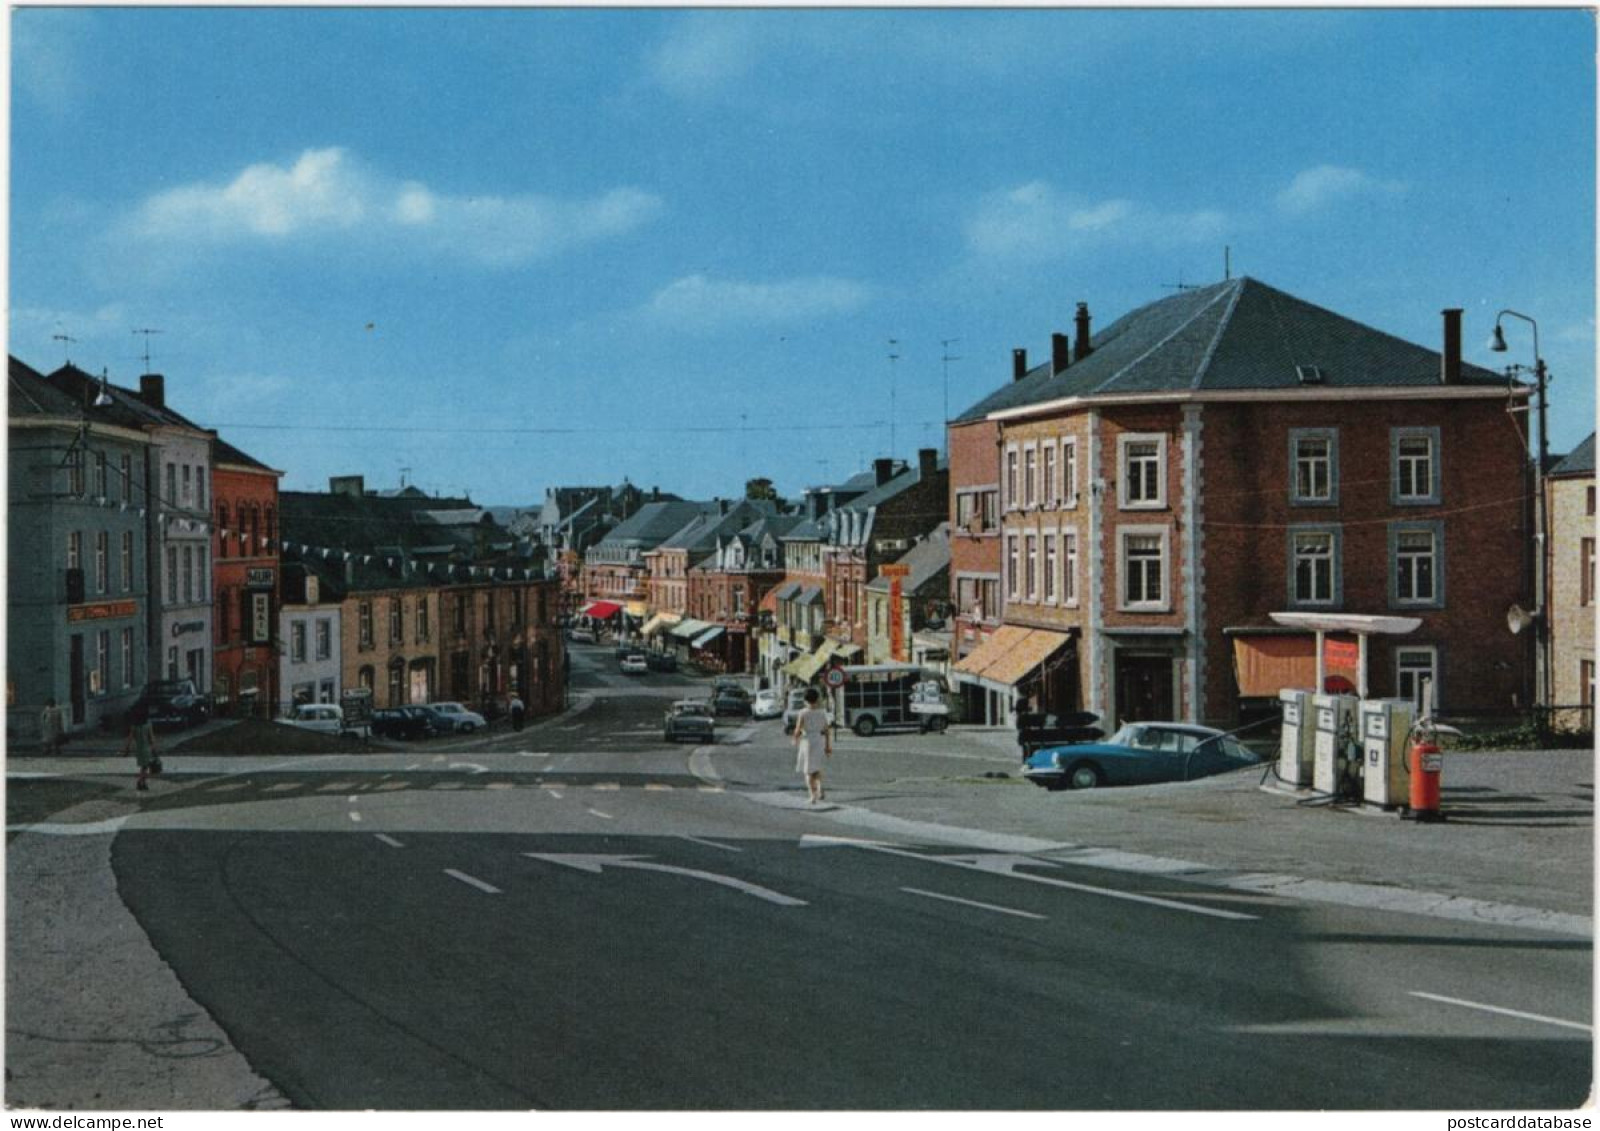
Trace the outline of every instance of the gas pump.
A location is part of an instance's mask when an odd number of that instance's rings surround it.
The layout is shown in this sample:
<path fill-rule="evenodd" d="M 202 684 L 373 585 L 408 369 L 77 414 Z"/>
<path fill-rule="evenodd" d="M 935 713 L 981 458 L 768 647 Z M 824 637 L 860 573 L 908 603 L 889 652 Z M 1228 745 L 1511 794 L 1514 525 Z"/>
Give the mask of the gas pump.
<path fill-rule="evenodd" d="M 1281 689 L 1279 695 L 1283 717 L 1277 775 L 1281 781 L 1297 788 L 1308 788 L 1312 782 L 1315 749 L 1314 740 L 1315 730 L 1310 691 L 1295 689 Z"/>
<path fill-rule="evenodd" d="M 1360 772 L 1359 745 L 1356 741 L 1358 700 L 1355 696 L 1316 694 L 1310 697 L 1315 719 L 1313 773 L 1313 787 L 1317 792 L 1333 796 L 1349 793 L 1359 789 L 1353 779 Z"/>
<path fill-rule="evenodd" d="M 1416 718 L 1415 705 L 1408 699 L 1367 700 L 1360 704 L 1360 729 L 1364 762 L 1362 792 L 1364 802 L 1390 809 L 1408 805 L 1410 788 L 1409 748 L 1408 739 Z"/>

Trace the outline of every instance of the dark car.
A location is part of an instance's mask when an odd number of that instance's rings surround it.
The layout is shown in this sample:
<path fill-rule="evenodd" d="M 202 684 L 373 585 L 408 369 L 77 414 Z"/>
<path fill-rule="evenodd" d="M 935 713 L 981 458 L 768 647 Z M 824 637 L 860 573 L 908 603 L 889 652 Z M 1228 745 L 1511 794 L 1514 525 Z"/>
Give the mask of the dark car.
<path fill-rule="evenodd" d="M 381 737 L 402 740 L 412 740 L 429 738 L 438 733 L 428 712 L 417 706 L 405 706 L 397 708 L 380 709 L 373 712 L 371 722 L 373 733 Z"/>
<path fill-rule="evenodd" d="M 715 715 L 750 716 L 752 712 L 751 696 L 742 688 L 724 685 L 716 688 L 711 700 L 712 710 Z"/>
<path fill-rule="evenodd" d="M 684 700 L 673 703 L 665 717 L 663 735 L 665 741 L 672 742 L 688 739 L 703 743 L 715 742 L 715 723 L 711 708 L 706 702 L 698 700 Z"/>
<path fill-rule="evenodd" d="M 672 652 L 653 652 L 646 653 L 646 663 L 651 670 L 659 671 L 674 672 L 679 668 L 677 658 Z"/>
<path fill-rule="evenodd" d="M 1095 788 L 1106 785 L 1128 785 L 1191 780 L 1260 764 L 1260 757 L 1226 733 L 1204 726 L 1172 722 L 1127 723 L 1105 741 L 1049 747 L 1033 753 L 1025 762 L 1023 776 L 1037 785 L 1050 790 Z"/>
<path fill-rule="evenodd" d="M 154 681 L 148 684 L 135 705 L 135 711 L 144 711 L 153 726 L 185 727 L 206 721 L 211 715 L 210 699 L 199 692 L 191 678 Z"/>

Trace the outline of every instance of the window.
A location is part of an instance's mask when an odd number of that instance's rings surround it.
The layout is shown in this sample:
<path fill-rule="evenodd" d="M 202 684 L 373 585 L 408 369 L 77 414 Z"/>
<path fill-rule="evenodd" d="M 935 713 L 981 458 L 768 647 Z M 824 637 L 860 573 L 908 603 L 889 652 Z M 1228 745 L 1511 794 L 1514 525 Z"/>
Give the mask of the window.
<path fill-rule="evenodd" d="M 402 601 L 398 596 L 389 600 L 389 643 L 393 645 L 403 643 L 403 610 Z"/>
<path fill-rule="evenodd" d="M 166 490 L 165 497 L 161 500 L 164 507 L 172 507 L 176 505 L 178 496 L 177 491 L 177 476 L 176 465 L 170 462 L 165 465 L 166 481 Z"/>
<path fill-rule="evenodd" d="M 1579 663 L 1579 705 L 1585 707 L 1593 707 L 1595 700 L 1595 693 L 1596 671 L 1595 661 L 1583 658 Z"/>
<path fill-rule="evenodd" d="M 196 600 L 203 602 L 207 599 L 207 594 L 209 570 L 208 565 L 208 546 L 203 543 L 196 546 L 195 551 L 197 565 L 196 582 Z"/>
<path fill-rule="evenodd" d="M 465 595 L 458 595 L 453 605 L 453 627 L 456 635 L 465 635 L 467 626 L 467 599 Z"/>
<path fill-rule="evenodd" d="M 1166 506 L 1165 462 L 1167 437 L 1163 434 L 1132 434 L 1119 437 L 1120 466 L 1119 493 L 1119 505 L 1124 509 L 1160 509 Z"/>
<path fill-rule="evenodd" d="M 226 504 L 219 503 L 217 510 L 217 517 L 219 557 L 226 556 L 226 544 L 229 533 L 227 526 L 229 518 L 229 512 Z"/>
<path fill-rule="evenodd" d="M 373 666 L 367 665 L 360 668 L 358 672 L 358 684 L 360 688 L 370 691 L 374 690 L 375 682 L 375 675 Z"/>
<path fill-rule="evenodd" d="M 85 492 L 85 450 L 76 444 L 68 450 L 67 458 L 68 476 L 68 493 L 73 496 L 82 496 Z"/>
<path fill-rule="evenodd" d="M 275 537 L 275 513 L 273 507 L 269 506 L 265 508 L 264 517 L 264 527 L 263 536 L 269 545 Z"/>
<path fill-rule="evenodd" d="M 1035 446 L 1030 444 L 1024 448 L 1023 461 L 1024 506 L 1030 509 L 1036 506 L 1038 501 L 1037 484 L 1037 451 Z"/>
<path fill-rule="evenodd" d="M 1440 430 L 1436 428 L 1391 429 L 1392 477 L 1391 501 L 1398 505 L 1438 504 L 1441 500 L 1438 452 Z"/>
<path fill-rule="evenodd" d="M 193 503 L 193 494 L 191 476 L 191 466 L 186 464 L 181 467 L 182 488 L 181 493 L 181 502 L 184 507 L 190 507 Z"/>
<path fill-rule="evenodd" d="M 1001 608 L 1000 585 L 999 580 L 994 578 L 986 578 L 981 580 L 981 600 L 982 618 L 986 621 L 994 622 L 999 620 L 1001 615 Z"/>
<path fill-rule="evenodd" d="M 136 674 L 134 670 L 134 636 L 132 627 L 126 627 L 121 630 L 120 639 L 122 681 L 121 686 L 124 690 L 133 687 L 136 681 Z"/>
<path fill-rule="evenodd" d="M 331 658 L 331 642 L 332 638 L 331 625 L 331 618 L 319 618 L 315 623 L 315 659 L 320 660 L 326 660 Z"/>
<path fill-rule="evenodd" d="M 1165 528 L 1134 528 L 1122 528 L 1119 534 L 1119 554 L 1122 577 L 1121 608 L 1130 611 L 1165 611 L 1168 605 L 1166 582 L 1167 533 Z"/>
<path fill-rule="evenodd" d="M 191 603 L 194 599 L 194 567 L 193 550 L 191 546 L 185 545 L 182 549 L 182 595 L 185 603 Z"/>
<path fill-rule="evenodd" d="M 1057 533 L 1047 531 L 1043 536 L 1043 599 L 1046 604 L 1055 604 L 1057 599 Z M 1052 449 L 1046 449 L 1047 455 Z"/>
<path fill-rule="evenodd" d="M 1016 600 L 1019 596 L 1020 563 L 1019 536 L 1015 533 L 1008 533 L 1006 537 L 1006 563 L 1007 595 L 1009 599 Z"/>
<path fill-rule="evenodd" d="M 1078 605 L 1078 588 L 1077 584 L 1078 562 L 1078 542 L 1076 530 L 1062 532 L 1063 580 L 1062 591 L 1063 603 L 1072 608 Z"/>
<path fill-rule="evenodd" d="M 1026 584 L 1025 588 L 1027 599 L 1031 602 L 1037 601 L 1039 596 L 1038 575 L 1038 535 L 1032 531 L 1025 535 L 1026 558 L 1025 573 Z"/>
<path fill-rule="evenodd" d="M 1391 600 L 1395 605 L 1441 607 L 1443 603 L 1442 523 L 1392 524 L 1389 531 L 1391 584 Z"/>
<path fill-rule="evenodd" d="M 179 678 L 179 651 L 178 646 L 174 645 L 167 648 L 167 679 L 175 679 Z"/>
<path fill-rule="evenodd" d="M 1592 485 L 1586 488 L 1586 515 L 1591 517 L 1596 515 L 1596 487 Z"/>
<path fill-rule="evenodd" d="M 1404 647 L 1396 650 L 1395 656 L 1397 697 L 1409 700 L 1422 712 L 1429 712 L 1429 707 L 1436 707 L 1439 701 L 1437 691 L 1437 650 L 1431 647 Z"/>
<path fill-rule="evenodd" d="M 109 499 L 108 460 L 105 452 L 97 452 L 95 456 L 95 494 L 98 499 Z"/>
<path fill-rule="evenodd" d="M 1595 550 L 1596 540 L 1591 537 L 1581 539 L 1580 582 L 1580 605 L 1587 606 L 1594 604 L 1595 588 Z"/>
<path fill-rule="evenodd" d="M 1077 443 L 1075 438 L 1066 438 L 1061 441 L 1061 479 L 1060 502 L 1063 507 L 1076 507 L 1078 500 L 1078 479 L 1076 453 Z"/>
<path fill-rule="evenodd" d="M 216 598 L 215 619 L 217 639 L 220 644 L 226 644 L 230 641 L 232 628 L 232 620 L 231 615 L 233 596 L 231 589 L 224 587 L 217 591 Z"/>
<path fill-rule="evenodd" d="M 196 509 L 203 511 L 207 510 L 205 470 L 204 466 L 195 466 Z"/>
<path fill-rule="evenodd" d="M 370 649 L 373 645 L 373 614 L 371 601 L 360 601 L 358 609 L 358 647 L 362 649 Z M 371 687 L 369 683 L 363 685 Z M 362 669 L 370 672 L 370 669 Z"/>
<path fill-rule="evenodd" d="M 91 682 L 91 691 L 100 695 L 108 694 L 110 689 L 110 661 L 111 647 L 109 630 L 100 630 L 96 635 L 96 660 Z"/>
<path fill-rule="evenodd" d="M 1291 574 L 1290 602 L 1295 605 L 1332 605 L 1338 600 L 1337 569 L 1337 541 L 1335 532 L 1328 530 L 1290 530 Z"/>
<path fill-rule="evenodd" d="M 487 632 L 494 633 L 496 629 L 495 592 L 491 589 L 484 593 L 484 625 Z"/>
<path fill-rule="evenodd" d="M 120 457 L 121 491 L 121 502 L 131 502 L 133 497 L 132 490 L 132 461 L 130 455 L 125 454 Z"/>
<path fill-rule="evenodd" d="M 134 534 L 130 531 L 124 531 L 120 539 L 120 577 L 122 592 L 131 592 L 135 586 L 134 563 Z"/>
<path fill-rule="evenodd" d="M 1047 508 L 1054 508 L 1057 503 L 1058 480 L 1057 473 L 1057 449 L 1053 443 L 1047 443 L 1043 448 L 1041 454 L 1042 504 Z"/>
<path fill-rule="evenodd" d="M 175 605 L 178 601 L 178 552 L 176 546 L 168 546 L 165 553 L 166 571 L 166 597 L 168 605 Z"/>
<path fill-rule="evenodd" d="M 427 642 L 430 637 L 429 608 L 427 596 L 419 596 L 416 618 L 416 639 L 420 642 Z"/>
<path fill-rule="evenodd" d="M 290 624 L 290 653 L 292 662 L 301 663 L 305 662 L 307 641 L 306 624 L 302 621 L 295 621 Z"/>
<path fill-rule="evenodd" d="M 330 679 L 320 680 L 318 694 L 319 702 L 324 703 L 333 703 L 335 700 L 335 682 Z"/>
<path fill-rule="evenodd" d="M 397 707 L 405 704 L 405 670 L 403 664 L 397 661 L 390 664 L 388 671 L 388 703 L 390 707 Z"/>
<path fill-rule="evenodd" d="M 1290 431 L 1291 463 L 1291 504 L 1332 504 L 1337 502 L 1337 433 L 1332 430 L 1310 430 L 1296 429 Z"/>
<path fill-rule="evenodd" d="M 104 594 L 108 592 L 109 584 L 109 534 L 103 531 L 96 534 L 95 549 L 95 586 L 97 594 Z"/>
<path fill-rule="evenodd" d="M 1019 453 L 1014 445 L 1006 450 L 1005 481 L 1005 494 L 1004 505 L 1007 510 L 1017 509 L 1018 503 L 1018 465 Z"/>
<path fill-rule="evenodd" d="M 66 569 L 82 569 L 83 543 L 82 542 L 83 536 L 81 532 L 73 531 L 68 534 L 67 542 Z"/>

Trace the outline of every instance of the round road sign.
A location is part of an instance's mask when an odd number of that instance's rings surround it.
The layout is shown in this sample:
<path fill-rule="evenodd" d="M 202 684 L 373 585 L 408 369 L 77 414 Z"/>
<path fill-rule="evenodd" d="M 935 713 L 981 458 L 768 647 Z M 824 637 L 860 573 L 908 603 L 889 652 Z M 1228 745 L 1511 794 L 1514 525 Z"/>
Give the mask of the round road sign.
<path fill-rule="evenodd" d="M 830 667 L 826 672 L 824 678 L 825 683 L 831 688 L 837 688 L 842 686 L 845 681 L 845 674 L 843 670 L 837 667 Z"/>

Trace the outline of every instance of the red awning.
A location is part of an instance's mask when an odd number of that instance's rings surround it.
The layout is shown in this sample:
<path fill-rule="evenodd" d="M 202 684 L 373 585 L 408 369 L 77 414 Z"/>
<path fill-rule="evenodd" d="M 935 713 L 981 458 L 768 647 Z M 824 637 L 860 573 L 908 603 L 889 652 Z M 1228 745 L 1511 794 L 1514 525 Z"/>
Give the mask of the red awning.
<path fill-rule="evenodd" d="M 600 600 L 589 603 L 580 610 L 580 614 L 594 619 L 603 620 L 609 619 L 621 612 L 622 606 L 618 603 Z"/>

